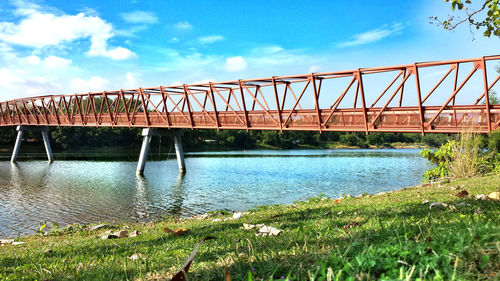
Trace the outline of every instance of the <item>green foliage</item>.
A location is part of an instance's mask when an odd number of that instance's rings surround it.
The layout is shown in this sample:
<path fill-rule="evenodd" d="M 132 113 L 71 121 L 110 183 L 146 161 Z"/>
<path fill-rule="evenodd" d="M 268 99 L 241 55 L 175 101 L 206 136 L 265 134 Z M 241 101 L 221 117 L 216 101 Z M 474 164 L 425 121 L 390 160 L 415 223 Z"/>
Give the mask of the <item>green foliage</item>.
<path fill-rule="evenodd" d="M 15 128 L 16 127 L 2 127 L 0 130 L 0 143 L 2 143 L 4 144 L 12 142 L 15 138 L 16 133 Z"/>
<path fill-rule="evenodd" d="M 331 132 L 287 131 L 283 132 L 273 131 L 217 130 L 184 130 L 183 144 L 187 150 L 195 150 L 215 148 L 242 149 L 254 148 L 260 145 L 284 149 L 294 148 L 303 146 L 316 147 L 330 147 L 338 145 L 344 145 L 358 147 L 365 147 L 369 145 L 380 146 L 389 146 L 394 143 L 423 143 L 432 147 L 437 147 L 446 142 L 450 137 L 443 134 L 428 134 L 423 137 L 419 134 L 401 133 L 371 133 L 367 136 L 363 133 Z M 58 127 L 49 129 L 55 151 L 77 148 L 121 146 L 139 146 L 141 141 L 141 128 L 80 127 Z M 15 141 L 16 132 L 14 127 L 7 127 L 0 130 L 0 143 L 11 144 Z M 33 142 L 42 142 L 41 133 L 33 131 L 27 131 L 24 139 Z M 171 139 L 160 143 L 166 150 L 171 144 Z M 159 138 L 152 138 L 152 145 L 157 148 L 160 142 Z M 96 98 L 96 105 L 100 102 Z"/>
<path fill-rule="evenodd" d="M 349 146 L 353 146 L 364 147 L 366 146 L 363 140 L 356 134 L 345 134 L 340 136 L 339 141 L 344 144 Z"/>
<path fill-rule="evenodd" d="M 448 175 L 449 171 L 448 167 L 453 158 L 453 152 L 458 143 L 453 140 L 451 140 L 444 144 L 436 151 L 427 148 L 421 151 L 420 155 L 430 161 L 434 167 L 427 170 L 423 176 L 426 181 L 444 177 Z"/>
<path fill-rule="evenodd" d="M 500 155 L 496 149 L 495 146 L 500 138 L 500 133 L 495 132 L 490 134 L 489 143 L 491 143 L 490 151 L 484 152 L 482 144 L 485 139 L 483 136 L 467 132 L 460 134 L 460 141 L 450 140 L 444 144 L 437 150 L 425 149 L 420 152 L 420 155 L 429 160 L 433 167 L 427 170 L 423 176 L 426 182 L 428 181 L 449 176 L 455 178 L 471 177 L 478 175 L 485 174 L 500 168 Z"/>
<path fill-rule="evenodd" d="M 293 138 L 291 138 L 289 133 L 287 132 L 267 131 L 263 131 L 262 134 L 262 142 L 265 144 L 278 147 L 281 148 L 286 149 L 294 147 L 294 142 Z"/>
<path fill-rule="evenodd" d="M 483 161 L 481 147 L 482 139 L 480 135 L 469 132 L 465 132 L 460 135 L 460 139 L 458 144 L 453 150 L 453 158 L 449 166 L 449 173 L 451 177 L 456 178 L 460 178 L 471 177 L 479 175 L 483 169 L 482 170 L 481 164 Z"/>
<path fill-rule="evenodd" d="M 140 129 L 119 128 L 99 127 L 101 128 L 78 127 L 57 127 L 50 133 L 55 144 L 63 149 L 78 147 L 93 146 L 93 147 L 112 146 L 125 146 L 135 142 L 140 143 Z"/>
<path fill-rule="evenodd" d="M 489 133 L 488 144 L 488 149 L 493 152 L 500 153 L 500 129 L 498 129 L 494 131 Z"/>
<path fill-rule="evenodd" d="M 444 0 L 451 4 L 451 10 L 454 11 L 456 10 L 463 11 L 464 18 L 450 16 L 447 20 L 441 21 L 436 17 L 431 17 L 432 20 L 437 21 L 439 25 L 443 26 L 444 29 L 451 30 L 464 23 L 468 23 L 470 27 L 477 29 L 475 30 L 483 29 L 483 36 L 489 37 L 492 35 L 500 37 L 500 0 L 484 0 L 482 5 L 478 8 L 472 8 L 472 1 L 468 0 L 464 1 L 460 0 Z M 482 13 L 485 9 L 487 13 Z"/>
<path fill-rule="evenodd" d="M 422 142 L 428 146 L 433 147 L 439 147 L 444 144 L 451 139 L 452 139 L 455 137 L 453 136 L 450 137 L 444 134 L 427 134 L 422 137 Z"/>
<path fill-rule="evenodd" d="M 489 104 L 500 104 L 500 101 L 498 97 L 496 92 L 491 90 L 491 91 L 488 92 L 488 96 Z M 500 73 L 500 68 L 497 68 L 497 72 Z M 483 103 L 485 103 L 484 101 Z"/>

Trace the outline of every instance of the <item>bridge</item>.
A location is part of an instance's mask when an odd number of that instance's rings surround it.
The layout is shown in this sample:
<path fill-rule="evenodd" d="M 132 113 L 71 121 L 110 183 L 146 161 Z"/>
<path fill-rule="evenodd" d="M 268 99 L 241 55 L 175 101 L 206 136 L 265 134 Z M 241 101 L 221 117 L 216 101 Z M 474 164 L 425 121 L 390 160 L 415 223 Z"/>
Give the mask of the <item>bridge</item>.
<path fill-rule="evenodd" d="M 481 133 L 493 131 L 500 126 L 500 105 L 490 103 L 488 92 L 493 90 L 500 77 L 495 69 L 500 61 L 500 54 L 478 58 L 433 62 L 421 62 L 402 65 L 288 76 L 277 76 L 255 79 L 242 79 L 233 81 L 190 84 L 97 92 L 96 93 L 26 97 L 0 102 L 0 126 L 18 126 L 19 132 L 12 158 L 15 162 L 24 130 L 38 128 L 42 131 L 50 162 L 52 158 L 45 128 L 52 126 L 134 127 L 143 128 L 144 140 L 138 167 L 139 175 L 143 172 L 150 139 L 154 135 L 171 135 L 175 137 L 180 170 L 185 170 L 180 139 L 182 129 L 213 129 L 272 130 L 283 131 L 290 130 L 363 132 L 367 134 L 375 132 L 438 133 L 459 133 L 465 130 Z"/>

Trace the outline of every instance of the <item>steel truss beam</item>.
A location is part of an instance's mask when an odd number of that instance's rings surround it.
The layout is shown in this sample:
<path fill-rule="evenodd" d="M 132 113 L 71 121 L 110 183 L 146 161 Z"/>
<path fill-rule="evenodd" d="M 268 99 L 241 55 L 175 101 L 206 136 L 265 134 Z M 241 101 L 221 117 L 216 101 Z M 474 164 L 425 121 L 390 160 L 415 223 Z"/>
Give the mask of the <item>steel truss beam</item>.
<path fill-rule="evenodd" d="M 499 82 L 500 74 L 488 82 L 487 65 L 494 66 L 500 62 L 500 55 L 471 59 L 416 63 L 405 65 L 299 75 L 194 84 L 178 86 L 165 86 L 81 94 L 40 96 L 0 102 L 0 126 L 74 126 L 211 129 L 276 130 L 339 131 L 372 132 L 457 133 L 467 129 L 480 133 L 486 133 L 498 128 L 500 124 L 500 105 L 491 104 L 487 93 Z M 433 75 L 419 75 L 422 70 L 448 68 L 440 79 L 432 79 Z M 378 85 L 369 87 L 366 81 L 378 75 L 390 77 L 390 81 L 378 80 Z M 465 97 L 470 103 L 457 105 L 457 97 Z M 469 72 L 465 78 L 459 78 L 459 69 Z M 374 99 L 366 92 L 379 92 Z M 480 84 L 471 82 L 472 77 L 479 78 Z M 431 96 L 440 102 L 430 104 Z M 452 83 L 444 83 L 450 77 L 454 77 Z M 329 86 L 334 83 L 343 84 L 335 88 Z M 469 89 L 467 93 L 460 93 L 465 88 Z"/>

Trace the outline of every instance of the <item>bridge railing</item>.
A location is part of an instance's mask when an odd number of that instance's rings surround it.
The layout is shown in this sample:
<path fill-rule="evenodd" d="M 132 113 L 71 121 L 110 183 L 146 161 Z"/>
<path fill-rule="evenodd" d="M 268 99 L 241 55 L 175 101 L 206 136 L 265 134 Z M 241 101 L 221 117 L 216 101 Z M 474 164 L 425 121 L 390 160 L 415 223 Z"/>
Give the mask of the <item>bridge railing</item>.
<path fill-rule="evenodd" d="M 144 88 L 83 94 L 42 96 L 16 99 L 0 103 L 0 126 L 28 125 L 41 126 L 95 126 L 118 127 L 146 127 L 220 129 L 340 131 L 382 132 L 456 133 L 468 128 L 481 133 L 492 131 L 500 126 L 500 106 L 491 104 L 487 92 L 494 90 L 500 76 L 494 69 L 500 61 L 500 55 L 473 59 L 437 62 L 416 63 L 405 65 L 311 74 L 163 87 Z"/>

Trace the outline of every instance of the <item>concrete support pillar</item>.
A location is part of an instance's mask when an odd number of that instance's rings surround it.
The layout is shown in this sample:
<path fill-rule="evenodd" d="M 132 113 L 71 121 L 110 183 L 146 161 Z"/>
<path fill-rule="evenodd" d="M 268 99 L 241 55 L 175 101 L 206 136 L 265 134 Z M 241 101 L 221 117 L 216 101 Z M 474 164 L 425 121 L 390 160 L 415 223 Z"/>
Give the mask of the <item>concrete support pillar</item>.
<path fill-rule="evenodd" d="M 50 144 L 48 133 L 48 128 L 46 127 L 21 126 L 17 126 L 16 131 L 18 132 L 14 148 L 11 159 L 11 162 L 14 163 L 16 162 L 19 152 L 23 136 L 25 131 L 40 131 L 42 134 L 43 139 L 49 163 L 52 163 L 54 160 Z"/>
<path fill-rule="evenodd" d="M 175 129 L 168 130 L 151 128 L 146 128 L 148 129 L 143 129 L 142 136 L 144 137 L 142 145 L 138 163 L 136 173 L 138 176 L 142 176 L 144 173 L 147 157 L 152 136 L 163 136 L 174 137 L 174 142 L 177 160 L 179 171 L 181 173 L 185 173 L 186 169 L 183 150 L 182 146 L 181 137 L 184 131 Z"/>
<path fill-rule="evenodd" d="M 42 135 L 46 152 L 48 159 L 49 163 L 55 162 L 53 156 L 49 139 L 48 133 L 48 129 L 45 127 L 46 128 L 42 128 Z"/>
<path fill-rule="evenodd" d="M 11 160 L 12 163 L 15 163 L 17 159 L 19 152 L 24 132 L 21 128 L 21 126 L 18 126 L 17 129 L 17 135 L 15 144 L 12 155 Z"/>
<path fill-rule="evenodd" d="M 175 148 L 177 160 L 179 171 L 180 173 L 184 173 L 186 172 L 186 168 L 184 159 L 184 155 L 182 145 L 181 139 L 180 135 L 175 135 L 174 138 L 175 144 Z"/>
<path fill-rule="evenodd" d="M 136 174 L 142 176 L 144 173 L 144 171 L 147 159 L 151 138 L 151 134 L 150 129 L 143 129 L 143 140 L 141 150 L 137 167 Z"/>

